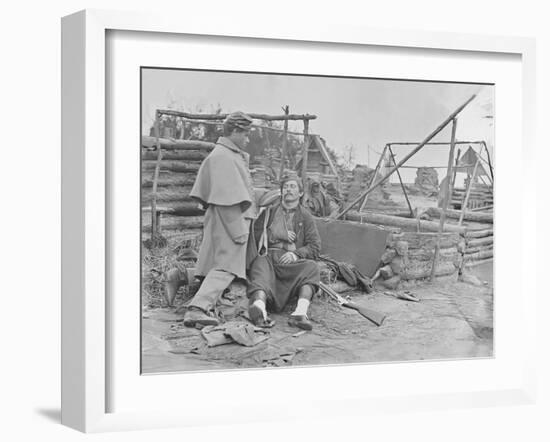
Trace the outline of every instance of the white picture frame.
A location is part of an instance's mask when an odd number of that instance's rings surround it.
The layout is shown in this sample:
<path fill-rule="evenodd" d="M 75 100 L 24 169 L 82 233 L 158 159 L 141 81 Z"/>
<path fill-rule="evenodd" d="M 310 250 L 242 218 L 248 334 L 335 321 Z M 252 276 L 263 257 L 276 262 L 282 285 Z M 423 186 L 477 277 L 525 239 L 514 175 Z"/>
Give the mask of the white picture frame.
<path fill-rule="evenodd" d="M 87 10 L 62 18 L 62 361 L 62 424 L 86 432 L 209 424 L 213 420 L 198 406 L 193 413 L 176 408 L 159 411 L 109 412 L 108 393 L 113 388 L 107 375 L 111 357 L 108 336 L 111 313 L 107 297 L 108 278 L 109 206 L 106 142 L 106 93 L 106 34 L 110 31 L 154 32 L 163 34 L 198 35 L 293 42 L 330 43 L 341 45 L 367 45 L 381 48 L 426 49 L 446 51 L 470 51 L 482 57 L 484 53 L 511 54 L 521 57 L 522 86 L 521 155 L 526 158 L 534 153 L 535 71 L 535 42 L 527 38 L 367 29 L 341 25 L 297 26 L 294 22 L 270 24 L 248 21 L 216 22 L 200 16 L 183 25 L 177 17 L 97 10 Z M 522 277 L 519 315 L 525 318 L 520 332 L 525 339 L 525 352 L 519 356 L 524 372 L 500 388 L 486 389 L 474 386 L 470 392 L 453 393 L 443 390 L 424 394 L 379 396 L 376 401 L 360 392 L 354 397 L 340 396 L 338 403 L 338 414 L 364 414 L 379 410 L 390 411 L 533 403 L 536 391 L 534 338 L 535 331 L 536 293 L 532 281 Z M 255 421 L 288 417 L 284 404 L 276 402 L 270 406 L 232 421 Z M 331 400 L 312 399 L 308 416 L 335 416 L 330 406 Z M 520 191 L 526 208 L 535 207 L 535 192 Z M 521 213 L 524 230 L 529 224 L 530 208 Z M 535 245 L 526 245 L 521 250 L 522 263 Z M 332 376 L 337 377 L 341 366 L 329 369 Z M 246 404 L 236 404 L 236 409 L 246 409 Z M 262 375 L 255 373 L 248 376 L 271 376 L 270 372 Z M 362 367 L 354 367 L 355 374 Z M 220 372 L 217 377 L 228 376 Z"/>

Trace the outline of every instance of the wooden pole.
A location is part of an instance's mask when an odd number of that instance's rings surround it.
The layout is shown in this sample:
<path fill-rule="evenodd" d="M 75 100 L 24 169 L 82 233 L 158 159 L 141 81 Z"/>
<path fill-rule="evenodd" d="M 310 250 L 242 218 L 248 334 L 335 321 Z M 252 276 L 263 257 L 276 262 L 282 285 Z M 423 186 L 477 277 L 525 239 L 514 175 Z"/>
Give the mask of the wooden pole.
<path fill-rule="evenodd" d="M 454 166 L 453 172 L 451 186 L 451 200 L 452 198 L 452 194 L 454 191 L 455 184 L 457 171 L 459 161 L 461 152 L 461 150 L 459 147 L 457 154 L 455 164 L 455 168 Z"/>
<path fill-rule="evenodd" d="M 157 221 L 158 221 L 156 208 L 157 204 L 157 191 L 158 181 L 162 156 L 162 151 L 160 141 L 160 130 L 159 126 L 160 122 L 160 115 L 157 110 L 155 121 L 155 134 L 157 146 L 157 158 L 154 172 L 153 181 L 152 191 L 151 208 L 151 220 L 152 224 L 151 239 L 153 245 L 154 243 L 154 238 L 157 233 L 158 229 Z"/>
<path fill-rule="evenodd" d="M 414 149 L 408 154 L 383 177 L 377 182 L 372 185 L 362 194 L 353 201 L 341 212 L 334 218 L 340 218 L 344 215 L 375 188 L 384 182 L 400 167 L 420 150 L 432 139 L 448 125 L 476 96 L 476 94 L 474 94 L 464 103 L 452 113 L 431 133 Z"/>
<path fill-rule="evenodd" d="M 382 154 L 381 154 L 377 163 L 373 174 L 368 186 L 369 187 L 371 186 L 376 178 L 378 172 L 382 162 L 385 156 L 388 146 L 386 145 L 383 150 Z M 366 194 L 364 198 L 359 210 L 361 213 L 365 208 L 367 203 L 368 197 Z"/>
<path fill-rule="evenodd" d="M 281 161 L 279 174 L 278 178 L 280 182 L 281 179 L 284 171 L 285 162 L 285 159 L 287 155 L 287 138 L 288 124 L 288 120 L 284 120 L 284 125 L 283 140 L 281 157 Z M 287 104 L 283 109 L 285 113 L 285 115 L 288 115 L 289 111 L 289 107 Z"/>
<path fill-rule="evenodd" d="M 398 169 L 397 171 L 396 171 L 406 200 L 408 207 L 410 211 L 411 217 L 414 217 L 414 212 L 408 197 L 402 178 Z M 394 166 L 396 163 L 395 157 L 391 148 L 391 147 L 388 146 L 389 152 L 393 161 Z"/>
<path fill-rule="evenodd" d="M 439 258 L 441 235 L 443 231 L 446 218 L 446 213 L 450 196 L 450 191 L 451 177 L 453 165 L 454 155 L 457 120 L 455 117 L 452 121 L 452 128 L 450 149 L 448 162 L 446 186 L 442 210 L 440 217 L 439 226 L 435 247 L 432 266 L 430 276 L 430 281 L 433 281 L 436 275 L 436 270 Z"/>
<path fill-rule="evenodd" d="M 487 158 L 490 171 L 491 177 L 492 182 L 494 182 L 494 178 L 493 169 L 488 148 L 485 142 L 483 141 L 482 143 L 484 147 L 487 154 Z"/>
<path fill-rule="evenodd" d="M 417 145 L 421 143 L 417 142 L 389 142 L 391 143 L 386 143 L 390 146 L 402 146 Z M 457 145 L 470 144 L 481 144 L 486 143 L 483 141 L 455 141 L 455 146 Z M 449 146 L 451 142 L 445 142 L 441 141 L 443 142 L 429 142 L 425 144 L 427 145 L 440 146 Z"/>
<path fill-rule="evenodd" d="M 476 175 L 478 166 L 480 161 L 479 158 L 478 158 L 474 167 L 472 176 L 470 179 L 463 204 L 460 216 L 458 223 L 459 226 L 461 226 L 464 219 L 465 214 L 469 199 L 472 187 L 475 180 Z"/>
<path fill-rule="evenodd" d="M 304 130 L 303 128 L 304 139 L 302 159 L 302 169 L 301 174 L 304 193 L 304 201 L 307 201 L 307 196 L 308 192 L 307 185 L 307 169 L 308 161 L 309 137 L 309 120 L 303 119 Z"/>
<path fill-rule="evenodd" d="M 277 116 L 265 114 L 253 113 L 247 113 L 248 116 L 254 119 L 269 121 L 286 121 L 290 120 L 299 121 L 316 119 L 317 115 L 304 114 L 300 115 L 290 114 L 286 112 L 284 115 Z M 223 121 L 229 114 L 225 113 L 221 114 L 194 114 L 172 110 L 156 110 L 161 115 L 177 116 L 189 119 L 198 119 L 219 121 Z"/>

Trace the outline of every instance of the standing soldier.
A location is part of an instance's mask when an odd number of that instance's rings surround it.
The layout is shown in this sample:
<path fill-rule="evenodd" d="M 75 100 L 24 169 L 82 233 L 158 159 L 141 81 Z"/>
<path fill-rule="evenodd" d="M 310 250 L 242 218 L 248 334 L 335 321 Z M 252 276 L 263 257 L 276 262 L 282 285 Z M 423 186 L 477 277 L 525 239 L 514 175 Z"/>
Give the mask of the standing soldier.
<path fill-rule="evenodd" d="M 250 223 L 256 216 L 253 187 L 249 169 L 249 155 L 242 150 L 247 146 L 252 119 L 242 112 L 236 112 L 227 116 L 224 122 L 224 136 L 219 138 L 214 149 L 202 163 L 190 195 L 201 203 L 206 209 L 204 220 L 203 235 L 195 275 L 204 278 L 200 288 L 191 301 L 184 316 L 184 325 L 190 327 L 212 325 L 217 325 L 219 321 L 212 314 L 215 304 L 222 293 L 231 283 L 235 277 L 246 279 L 246 252 Z M 167 289 L 176 284 L 168 278 Z"/>

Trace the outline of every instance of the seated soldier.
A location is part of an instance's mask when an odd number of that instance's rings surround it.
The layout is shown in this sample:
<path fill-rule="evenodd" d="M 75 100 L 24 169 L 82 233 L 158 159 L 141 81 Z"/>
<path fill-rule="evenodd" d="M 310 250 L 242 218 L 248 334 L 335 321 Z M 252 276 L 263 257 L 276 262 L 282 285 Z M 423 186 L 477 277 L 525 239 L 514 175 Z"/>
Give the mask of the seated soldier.
<path fill-rule="evenodd" d="M 331 212 L 330 201 L 323 191 L 319 182 L 313 180 L 309 188 L 310 189 L 306 204 L 307 207 L 314 216 L 319 217 L 324 217 L 329 216 Z"/>
<path fill-rule="evenodd" d="M 256 326 L 271 327 L 274 322 L 267 316 L 267 309 L 277 312 L 281 311 L 291 299 L 297 297 L 297 305 L 289 320 L 290 325 L 306 330 L 312 330 L 312 325 L 308 318 L 307 313 L 312 298 L 319 288 L 320 276 L 319 268 L 314 261 L 320 252 L 321 241 L 312 215 L 300 204 L 303 193 L 301 181 L 296 178 L 285 177 L 281 182 L 281 195 L 277 202 L 267 208 L 254 223 L 252 242 L 258 255 L 249 264 L 248 277 L 249 316 Z"/>

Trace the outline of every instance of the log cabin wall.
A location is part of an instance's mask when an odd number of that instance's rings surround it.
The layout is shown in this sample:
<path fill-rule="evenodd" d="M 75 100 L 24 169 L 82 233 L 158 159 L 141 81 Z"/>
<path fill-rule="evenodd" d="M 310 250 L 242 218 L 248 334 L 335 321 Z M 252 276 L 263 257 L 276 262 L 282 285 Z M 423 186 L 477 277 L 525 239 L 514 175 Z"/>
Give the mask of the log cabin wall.
<path fill-rule="evenodd" d="M 202 162 L 214 147 L 213 143 L 198 141 L 189 141 L 169 139 L 161 139 L 162 156 L 157 187 L 157 210 L 161 211 L 160 222 L 160 232 L 166 237 L 186 235 L 200 235 L 202 231 L 204 211 L 199 206 L 189 195 L 196 178 L 198 170 Z M 152 225 L 150 208 L 153 195 L 153 179 L 156 161 L 158 154 L 155 146 L 156 140 L 152 137 L 142 137 L 141 162 L 141 197 L 142 219 L 142 239 L 150 238 Z"/>

